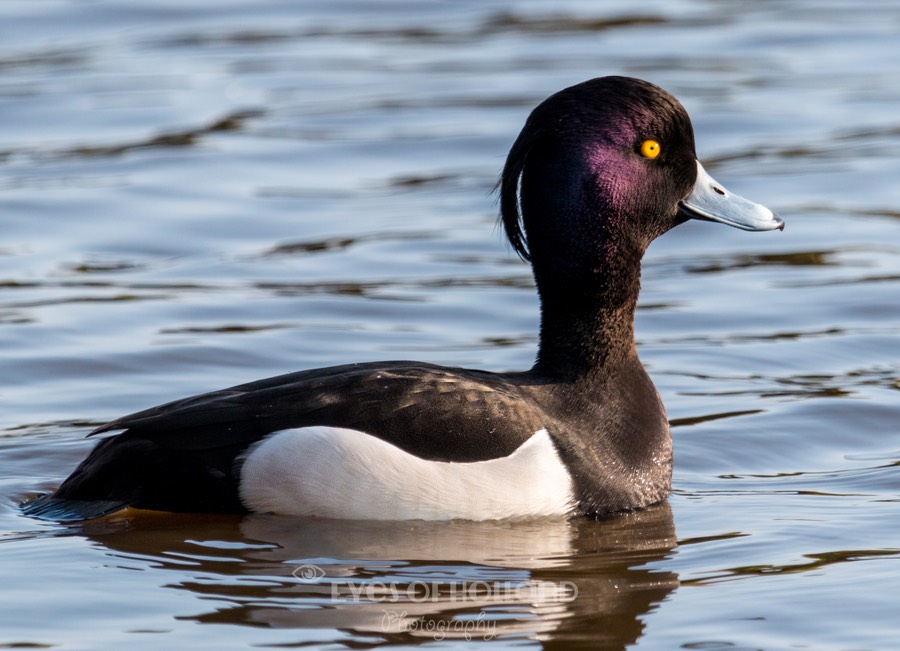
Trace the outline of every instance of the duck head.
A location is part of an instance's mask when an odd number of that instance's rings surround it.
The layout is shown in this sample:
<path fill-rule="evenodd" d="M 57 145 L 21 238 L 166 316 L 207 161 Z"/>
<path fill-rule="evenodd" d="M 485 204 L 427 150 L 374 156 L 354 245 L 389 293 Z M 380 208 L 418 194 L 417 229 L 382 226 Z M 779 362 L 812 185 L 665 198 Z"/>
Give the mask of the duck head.
<path fill-rule="evenodd" d="M 767 208 L 729 192 L 703 169 L 696 156 L 693 130 L 689 116 L 679 101 L 661 88 L 639 79 L 603 76 L 557 92 L 534 109 L 510 152 L 500 180 L 501 218 L 512 246 L 522 258 L 532 262 L 539 288 L 546 284 L 587 286 L 612 279 L 629 267 L 639 268 L 639 260 L 652 240 L 688 219 L 715 221 L 745 230 L 760 231 L 782 229 L 784 223 Z"/>

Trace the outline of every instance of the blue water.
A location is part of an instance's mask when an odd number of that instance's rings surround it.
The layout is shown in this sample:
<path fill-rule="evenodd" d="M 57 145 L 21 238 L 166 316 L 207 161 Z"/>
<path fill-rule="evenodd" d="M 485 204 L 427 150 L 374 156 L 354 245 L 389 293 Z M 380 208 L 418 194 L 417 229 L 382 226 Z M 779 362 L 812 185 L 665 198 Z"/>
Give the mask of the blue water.
<path fill-rule="evenodd" d="M 0 648 L 174 648 L 460 646 L 637 649 L 896 649 L 900 576 L 900 112 L 900 13 L 895 2 L 764 1 L 534 2 L 41 2 L 8 0 L 0 5 L 0 595 Z M 532 106 L 557 89 L 604 73 L 640 76 L 671 90 L 690 110 L 703 163 L 726 187 L 776 209 L 788 223 L 784 233 L 749 234 L 710 224 L 685 224 L 652 245 L 645 262 L 637 329 L 639 351 L 669 409 L 676 449 L 673 495 L 664 506 L 603 522 L 386 524 L 132 514 L 79 527 L 41 523 L 19 516 L 17 502 L 56 486 L 92 446 L 84 432 L 113 417 L 175 398 L 292 370 L 355 361 L 405 358 L 498 370 L 527 368 L 533 360 L 538 307 L 528 270 L 501 240 L 491 191 L 507 151 Z"/>

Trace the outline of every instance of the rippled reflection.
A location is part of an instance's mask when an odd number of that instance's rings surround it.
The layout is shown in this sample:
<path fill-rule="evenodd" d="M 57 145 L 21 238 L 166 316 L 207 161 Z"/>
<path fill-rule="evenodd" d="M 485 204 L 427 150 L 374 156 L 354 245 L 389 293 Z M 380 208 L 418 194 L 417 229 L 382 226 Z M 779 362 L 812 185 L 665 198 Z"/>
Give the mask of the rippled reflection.
<path fill-rule="evenodd" d="M 108 563 L 126 568 L 158 572 L 161 587 L 194 593 L 202 610 L 186 617 L 202 623 L 285 628 L 334 628 L 353 631 L 374 646 L 378 640 L 434 640 L 436 634 L 462 638 L 522 637 L 542 640 L 547 648 L 588 641 L 597 648 L 623 649 L 637 641 L 644 627 L 642 618 L 678 586 L 677 575 L 651 566 L 671 555 L 677 543 L 670 506 L 664 505 L 603 521 L 547 520 L 516 522 L 411 522 L 401 523 L 305 520 L 272 516 L 251 516 L 244 519 L 165 515 L 137 511 L 69 529 L 89 536 L 109 557 Z"/>

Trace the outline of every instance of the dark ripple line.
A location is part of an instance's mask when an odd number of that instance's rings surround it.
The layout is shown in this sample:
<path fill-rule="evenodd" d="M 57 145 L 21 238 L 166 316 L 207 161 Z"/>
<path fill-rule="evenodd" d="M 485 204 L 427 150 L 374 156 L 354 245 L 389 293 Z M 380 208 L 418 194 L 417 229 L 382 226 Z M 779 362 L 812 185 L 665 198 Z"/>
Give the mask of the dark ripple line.
<path fill-rule="evenodd" d="M 745 578 L 778 574 L 791 574 L 808 572 L 822 569 L 832 565 L 854 562 L 888 559 L 900 559 L 900 549 L 876 549 L 874 550 L 842 550 L 817 553 L 803 554 L 804 558 L 811 559 L 807 562 L 780 564 L 748 565 L 724 569 L 718 573 L 699 578 L 682 580 L 682 585 L 699 586 Z"/>
<path fill-rule="evenodd" d="M 246 29 L 217 34 L 191 33 L 147 42 L 158 47 L 183 47 L 192 48 L 208 46 L 233 45 L 255 47 L 262 43 L 277 43 L 283 41 L 318 38 L 400 40 L 419 42 L 444 43 L 468 42 L 504 32 L 520 33 L 524 35 L 585 32 L 591 33 L 624 28 L 660 25 L 673 22 L 664 16 L 646 14 L 625 15 L 617 17 L 580 17 L 564 13 L 539 16 L 529 16 L 518 12 L 505 11 L 492 14 L 474 25 L 453 29 L 449 25 L 439 28 L 419 25 L 378 27 L 331 27 L 317 26 L 293 30 L 276 30 Z"/>
<path fill-rule="evenodd" d="M 84 145 L 50 151 L 28 149 L 16 150 L 0 150 L 0 160 L 4 160 L 16 155 L 24 155 L 36 160 L 56 160 L 72 158 L 90 158 L 119 156 L 132 151 L 146 149 L 194 146 L 202 137 L 215 133 L 242 130 L 247 121 L 264 116 L 264 111 L 257 109 L 250 109 L 231 113 L 208 124 L 197 128 L 167 132 L 149 138 L 110 145 Z"/>

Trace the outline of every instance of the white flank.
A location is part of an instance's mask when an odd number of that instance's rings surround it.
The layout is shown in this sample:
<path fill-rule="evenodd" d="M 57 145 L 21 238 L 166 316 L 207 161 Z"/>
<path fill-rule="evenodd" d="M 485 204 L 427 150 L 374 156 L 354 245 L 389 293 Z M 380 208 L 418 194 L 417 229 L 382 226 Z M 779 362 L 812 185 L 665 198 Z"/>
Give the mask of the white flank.
<path fill-rule="evenodd" d="M 391 444 L 357 430 L 326 427 L 308 427 L 274 433 L 250 449 L 241 470 L 240 498 L 251 511 L 291 515 L 374 520 L 444 520 L 453 519 L 486 520 L 561 515 L 570 513 L 574 505 L 572 481 L 545 429 L 538 431 L 509 456 L 485 461 L 465 463 L 429 461 L 408 453 Z"/>

